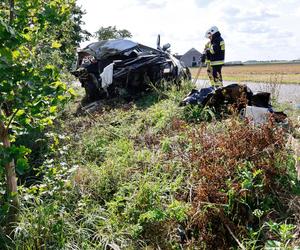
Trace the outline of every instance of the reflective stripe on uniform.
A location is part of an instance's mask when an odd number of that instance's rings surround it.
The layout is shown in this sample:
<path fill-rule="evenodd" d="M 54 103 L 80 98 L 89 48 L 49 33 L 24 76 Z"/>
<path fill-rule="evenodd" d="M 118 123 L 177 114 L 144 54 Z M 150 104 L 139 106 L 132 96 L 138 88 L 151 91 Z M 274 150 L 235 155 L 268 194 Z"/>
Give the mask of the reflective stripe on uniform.
<path fill-rule="evenodd" d="M 205 50 L 206 49 L 210 48 L 211 44 L 209 41 L 205 46 Z"/>
<path fill-rule="evenodd" d="M 222 87 L 223 85 L 223 83 L 219 81 L 220 82 L 213 82 L 215 81 L 211 82 L 212 86 L 217 87 Z"/>
<path fill-rule="evenodd" d="M 225 50 L 225 45 L 224 41 L 221 41 L 220 44 L 221 50 Z"/>
<path fill-rule="evenodd" d="M 214 54 L 215 53 L 213 47 L 211 43 L 209 43 L 209 47 L 208 48 L 211 54 Z"/>
<path fill-rule="evenodd" d="M 211 61 L 211 65 L 214 66 L 219 65 L 223 65 L 224 64 L 224 60 L 219 60 L 221 61 Z"/>

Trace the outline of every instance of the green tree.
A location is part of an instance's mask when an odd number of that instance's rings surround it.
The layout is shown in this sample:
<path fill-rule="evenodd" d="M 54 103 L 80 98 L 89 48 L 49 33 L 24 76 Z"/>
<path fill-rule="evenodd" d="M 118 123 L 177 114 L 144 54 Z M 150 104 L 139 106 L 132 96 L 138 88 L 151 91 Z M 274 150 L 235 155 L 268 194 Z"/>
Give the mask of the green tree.
<path fill-rule="evenodd" d="M 13 144 L 20 134 L 27 133 L 30 128 L 35 127 L 44 128 L 51 125 L 58 109 L 68 98 L 66 94 L 68 91 L 65 84 L 61 82 L 60 75 L 61 69 L 70 64 L 74 57 L 75 49 L 79 42 L 88 34 L 80 29 L 82 12 L 76 5 L 75 0 L 11 0 L 3 2 L 1 6 L 3 11 L 0 12 L 0 179 L 5 177 L 6 181 L 7 215 L 8 226 L 17 220 L 19 204 L 17 185 L 16 169 L 21 171 L 28 167 L 26 156 L 30 151 L 25 147 Z M 72 90 L 68 90 L 71 95 Z"/>
<path fill-rule="evenodd" d="M 98 29 L 95 34 L 99 41 L 102 40 L 114 39 L 118 39 L 131 38 L 132 36 L 131 32 L 125 29 L 117 29 L 116 26 L 112 26 L 104 27 L 103 26 Z"/>

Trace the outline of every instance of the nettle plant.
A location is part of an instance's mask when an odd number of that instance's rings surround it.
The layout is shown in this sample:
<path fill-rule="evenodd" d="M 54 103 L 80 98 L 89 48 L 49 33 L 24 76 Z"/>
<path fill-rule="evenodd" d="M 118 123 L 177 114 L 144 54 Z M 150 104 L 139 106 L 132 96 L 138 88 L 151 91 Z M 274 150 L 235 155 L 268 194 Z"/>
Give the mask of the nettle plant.
<path fill-rule="evenodd" d="M 78 35 L 81 31 L 79 26 L 82 12 L 79 12 L 74 0 L 49 0 L 45 1 L 29 0 L 16 1 L 10 0 L 8 4 L 7 0 L 0 4 L 4 11 L 0 13 L 0 180 L 6 180 L 6 191 L 0 193 L 0 198 L 5 198 L 7 206 L 1 206 L 7 210 L 0 213 L 7 212 L 7 223 L 16 222 L 19 204 L 17 186 L 16 169 L 21 172 L 28 166 L 26 156 L 31 151 L 23 146 L 17 146 L 13 143 L 21 135 L 28 132 L 31 128 L 37 127 L 42 129 L 52 124 L 59 107 L 65 103 L 73 93 L 60 79 L 60 72 L 65 60 L 70 62 L 71 54 L 75 52 L 75 47 L 82 38 Z"/>

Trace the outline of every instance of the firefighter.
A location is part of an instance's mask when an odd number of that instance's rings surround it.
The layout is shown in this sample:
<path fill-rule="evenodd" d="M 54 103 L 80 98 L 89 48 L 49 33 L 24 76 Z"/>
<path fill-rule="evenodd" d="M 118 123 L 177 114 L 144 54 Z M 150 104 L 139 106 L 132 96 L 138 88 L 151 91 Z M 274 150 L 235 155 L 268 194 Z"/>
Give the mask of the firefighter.
<path fill-rule="evenodd" d="M 221 34 L 216 26 L 213 26 L 207 31 L 205 36 L 210 39 L 210 42 L 206 45 L 208 45 L 206 49 L 205 48 L 205 52 L 206 58 L 211 61 L 210 62 L 212 72 L 213 84 L 214 87 L 219 87 L 223 86 L 222 78 L 222 74 L 221 72 L 223 64 L 224 66 L 225 50 L 225 44 L 223 39 L 221 36 Z"/>
<path fill-rule="evenodd" d="M 210 41 L 208 41 L 205 46 L 203 54 L 204 55 L 203 58 L 202 63 L 205 63 L 207 67 L 207 72 L 210 82 L 213 87 L 214 84 L 214 79 L 212 73 L 212 69 L 210 61 L 210 57 L 211 56 L 207 55 L 206 50 L 210 48 L 211 44 Z M 209 39 L 207 31 L 205 37 Z"/>

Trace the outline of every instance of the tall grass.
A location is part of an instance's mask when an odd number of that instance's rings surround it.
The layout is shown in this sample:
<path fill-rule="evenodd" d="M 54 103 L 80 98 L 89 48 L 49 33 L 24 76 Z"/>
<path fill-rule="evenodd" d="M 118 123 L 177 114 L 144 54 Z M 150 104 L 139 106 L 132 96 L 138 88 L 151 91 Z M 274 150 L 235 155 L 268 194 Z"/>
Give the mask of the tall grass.
<path fill-rule="evenodd" d="M 297 205 L 288 206 L 291 199 L 297 204 L 297 194 L 299 187 L 293 167 L 294 161 L 289 151 L 285 148 L 286 134 L 284 130 L 275 126 L 272 122 L 262 127 L 255 127 L 233 116 L 225 120 L 214 117 L 213 111 L 201 107 L 187 108 L 179 107 L 179 103 L 192 87 L 190 82 L 183 84 L 180 91 L 171 87 L 158 88 L 129 103 L 121 100 L 106 102 L 92 115 L 72 116 L 68 110 L 62 117 L 56 132 L 67 133 L 56 152 L 45 162 L 41 172 L 44 182 L 21 189 L 22 205 L 19 222 L 14 233 L 0 242 L 1 249 L 223 249 L 236 248 L 239 244 L 250 249 L 261 248 L 268 244 L 275 244 L 290 247 L 295 245 L 294 240 L 298 227 L 292 214 Z"/>

